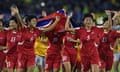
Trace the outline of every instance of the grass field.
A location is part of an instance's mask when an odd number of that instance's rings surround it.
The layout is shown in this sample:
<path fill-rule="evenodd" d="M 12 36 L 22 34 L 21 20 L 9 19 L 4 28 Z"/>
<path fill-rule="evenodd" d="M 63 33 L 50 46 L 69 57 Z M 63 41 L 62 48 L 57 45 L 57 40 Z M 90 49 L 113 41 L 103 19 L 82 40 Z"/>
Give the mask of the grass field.
<path fill-rule="evenodd" d="M 35 68 L 34 72 L 38 72 L 37 68 Z M 119 65 L 119 72 L 120 70 L 120 63 Z M 113 70 L 113 68 L 111 72 L 115 72 Z M 62 72 L 62 70 L 59 71 Z"/>
<path fill-rule="evenodd" d="M 120 72 L 120 63 L 119 65 L 119 72 Z M 111 72 L 115 72 L 113 70 L 113 67 Z"/>
<path fill-rule="evenodd" d="M 35 67 L 34 72 L 38 72 L 38 69 L 36 68 Z M 120 63 L 119 65 L 119 72 L 120 70 Z M 62 72 L 62 68 L 61 70 L 58 72 Z M 111 72 L 114 72 L 112 68 Z M 15 72 L 16 72 L 16 71 L 15 70 Z"/>

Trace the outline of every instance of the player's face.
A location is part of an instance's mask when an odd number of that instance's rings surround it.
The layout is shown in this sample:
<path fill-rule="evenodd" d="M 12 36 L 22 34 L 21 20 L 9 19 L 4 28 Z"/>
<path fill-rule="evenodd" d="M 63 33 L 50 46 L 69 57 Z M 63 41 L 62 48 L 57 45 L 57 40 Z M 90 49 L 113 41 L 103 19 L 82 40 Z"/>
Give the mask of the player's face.
<path fill-rule="evenodd" d="M 0 29 L 2 29 L 3 28 L 3 24 L 0 20 Z"/>
<path fill-rule="evenodd" d="M 9 23 L 10 30 L 11 29 L 17 29 L 17 24 L 14 20 L 10 20 Z"/>
<path fill-rule="evenodd" d="M 109 28 L 110 27 L 109 22 L 110 21 L 105 21 L 104 25 L 102 26 L 105 28 Z"/>
<path fill-rule="evenodd" d="M 88 17 L 87 16 L 84 20 L 84 25 L 87 26 L 91 26 L 89 27 L 93 26 L 93 22 L 92 18 Z"/>
<path fill-rule="evenodd" d="M 35 27 L 36 27 L 37 21 L 37 20 L 38 19 L 34 18 L 32 20 L 31 18 L 30 25 L 30 26 Z"/>

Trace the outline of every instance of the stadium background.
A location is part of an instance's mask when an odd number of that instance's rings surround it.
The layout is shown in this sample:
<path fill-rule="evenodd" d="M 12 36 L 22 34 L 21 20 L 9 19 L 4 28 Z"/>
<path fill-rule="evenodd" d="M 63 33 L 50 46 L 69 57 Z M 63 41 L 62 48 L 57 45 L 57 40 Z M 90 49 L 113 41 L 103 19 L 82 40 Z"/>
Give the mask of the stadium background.
<path fill-rule="evenodd" d="M 46 14 L 49 14 L 59 9 L 64 8 L 69 12 L 73 11 L 72 12 L 74 13 L 73 17 L 72 17 L 75 22 L 77 22 L 77 24 L 81 24 L 82 18 L 84 14 L 90 12 L 95 13 L 95 17 L 97 21 L 97 24 L 102 24 L 102 18 L 105 16 L 104 11 L 105 9 L 114 10 L 120 10 L 120 0 L 0 0 L 0 14 L 4 14 L 4 21 L 6 26 L 8 26 L 8 22 L 7 21 L 9 20 L 10 14 L 10 7 L 12 4 L 16 4 L 20 10 L 21 15 L 23 16 L 27 14 L 33 14 L 39 17 L 41 15 L 41 11 L 44 10 L 48 13 Z"/>
<path fill-rule="evenodd" d="M 59 9 L 64 8 L 68 10 L 69 13 L 71 11 L 74 12 L 73 19 L 78 23 L 76 24 L 80 24 L 81 23 L 83 14 L 90 12 L 95 13 L 95 15 L 97 19 L 98 22 L 96 23 L 100 24 L 102 23 L 101 21 L 102 17 L 100 16 L 104 16 L 104 10 L 106 9 L 115 10 L 119 10 L 120 8 L 120 0 L 0 0 L 0 13 L 4 14 L 5 16 L 4 18 L 5 22 L 9 19 L 10 13 L 10 7 L 12 4 L 16 4 L 19 7 L 20 11 L 20 12 L 22 16 L 28 14 L 34 14 L 38 16 L 40 16 L 42 10 L 44 10 L 48 13 L 46 14 L 49 14 Z"/>

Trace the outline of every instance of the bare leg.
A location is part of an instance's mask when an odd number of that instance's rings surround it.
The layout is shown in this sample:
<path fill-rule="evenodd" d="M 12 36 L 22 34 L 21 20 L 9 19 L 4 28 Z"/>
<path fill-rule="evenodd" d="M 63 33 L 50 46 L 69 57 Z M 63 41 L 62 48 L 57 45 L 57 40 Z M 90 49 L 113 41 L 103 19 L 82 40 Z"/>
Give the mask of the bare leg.
<path fill-rule="evenodd" d="M 64 62 L 64 64 L 65 72 L 71 72 L 71 66 L 70 62 Z"/>
<path fill-rule="evenodd" d="M 27 68 L 27 72 L 34 72 L 34 66 L 30 66 L 28 67 Z"/>

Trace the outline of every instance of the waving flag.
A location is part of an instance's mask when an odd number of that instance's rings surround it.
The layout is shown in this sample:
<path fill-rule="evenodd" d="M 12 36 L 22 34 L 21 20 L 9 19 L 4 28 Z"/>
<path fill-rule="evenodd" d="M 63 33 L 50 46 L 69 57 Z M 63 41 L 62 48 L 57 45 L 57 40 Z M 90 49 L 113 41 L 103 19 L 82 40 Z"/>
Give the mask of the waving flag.
<path fill-rule="evenodd" d="M 66 20 L 68 14 L 66 13 L 65 12 L 63 9 L 61 9 L 43 18 L 38 19 L 37 27 L 49 27 L 55 20 L 56 16 L 60 16 L 60 20 L 56 26 L 54 30 L 58 32 L 63 32 L 65 30 L 65 26 Z M 79 27 L 77 23 L 76 25 L 76 22 L 71 19 L 70 22 L 71 22 L 71 26 L 75 28 L 78 27 Z"/>
<path fill-rule="evenodd" d="M 49 27 L 55 20 L 56 16 L 60 16 L 60 20 L 56 26 L 55 29 L 55 31 L 59 32 L 63 32 L 64 30 L 66 19 L 66 15 L 63 9 L 62 9 L 60 10 L 59 10 L 43 18 L 38 19 L 38 22 L 37 26 L 40 27 Z"/>

